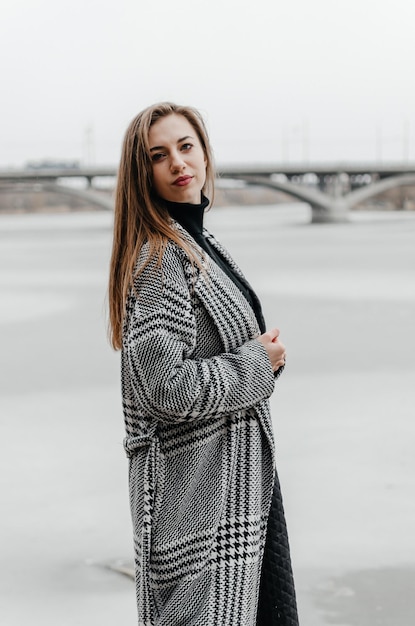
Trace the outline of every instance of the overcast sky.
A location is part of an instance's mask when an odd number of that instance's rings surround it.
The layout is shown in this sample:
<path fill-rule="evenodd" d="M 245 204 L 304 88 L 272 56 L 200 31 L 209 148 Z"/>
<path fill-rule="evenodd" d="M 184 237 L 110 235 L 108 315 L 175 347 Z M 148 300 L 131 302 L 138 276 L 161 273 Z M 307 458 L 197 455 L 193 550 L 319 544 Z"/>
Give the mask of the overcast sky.
<path fill-rule="evenodd" d="M 139 110 L 156 101 L 169 100 L 198 107 L 206 119 L 217 162 L 357 160 L 415 160 L 415 2 L 411 0 L 210 0 L 206 2 L 161 0 L 2 0 L 0 19 L 1 92 L 0 141 L 0 167 L 17 167 L 32 159 L 77 159 L 84 163 L 117 165 L 122 137 L 130 120 Z"/>

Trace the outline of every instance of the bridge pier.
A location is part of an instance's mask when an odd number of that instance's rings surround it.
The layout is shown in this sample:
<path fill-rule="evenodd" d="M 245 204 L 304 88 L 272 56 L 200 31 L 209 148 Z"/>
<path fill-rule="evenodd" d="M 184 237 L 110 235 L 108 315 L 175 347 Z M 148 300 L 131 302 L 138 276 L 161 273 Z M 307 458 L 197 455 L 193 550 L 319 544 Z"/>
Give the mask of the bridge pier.
<path fill-rule="evenodd" d="M 320 205 L 314 205 L 310 203 L 312 215 L 311 219 L 311 223 L 317 224 L 328 223 L 345 223 L 349 221 L 349 212 L 345 202 L 340 199 L 334 200 L 331 207 L 323 207 Z"/>

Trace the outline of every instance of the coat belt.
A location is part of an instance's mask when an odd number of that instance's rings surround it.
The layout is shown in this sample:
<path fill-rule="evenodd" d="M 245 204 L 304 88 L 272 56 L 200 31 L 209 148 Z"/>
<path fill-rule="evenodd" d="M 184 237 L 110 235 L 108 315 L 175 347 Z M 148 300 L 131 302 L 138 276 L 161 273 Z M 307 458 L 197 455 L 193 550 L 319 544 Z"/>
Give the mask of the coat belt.
<path fill-rule="evenodd" d="M 148 447 L 157 442 L 159 440 L 155 434 L 150 433 L 145 435 L 135 436 L 128 436 L 124 438 L 123 443 L 126 454 L 128 458 L 130 458 L 135 455 L 138 450 L 144 447 Z"/>

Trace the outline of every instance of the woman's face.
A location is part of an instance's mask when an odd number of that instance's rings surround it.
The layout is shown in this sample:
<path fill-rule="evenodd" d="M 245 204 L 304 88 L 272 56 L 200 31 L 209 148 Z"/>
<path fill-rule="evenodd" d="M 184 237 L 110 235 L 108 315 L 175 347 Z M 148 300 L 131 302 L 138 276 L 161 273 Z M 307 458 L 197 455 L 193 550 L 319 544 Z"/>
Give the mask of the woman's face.
<path fill-rule="evenodd" d="M 197 204 L 201 203 L 201 191 L 206 181 L 206 158 L 195 129 L 184 116 L 175 113 L 161 118 L 150 127 L 149 134 L 150 157 L 152 161 L 154 189 L 161 198 L 170 201 Z"/>

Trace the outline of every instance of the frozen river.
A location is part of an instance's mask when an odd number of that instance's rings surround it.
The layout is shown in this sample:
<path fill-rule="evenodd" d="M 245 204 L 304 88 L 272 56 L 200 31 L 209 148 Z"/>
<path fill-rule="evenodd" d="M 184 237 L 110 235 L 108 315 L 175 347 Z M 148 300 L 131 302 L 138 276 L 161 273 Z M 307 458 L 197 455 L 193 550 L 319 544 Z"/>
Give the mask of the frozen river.
<path fill-rule="evenodd" d="M 310 225 L 306 206 L 213 209 L 206 223 L 229 248 L 262 299 L 268 326 L 278 326 L 287 349 L 287 368 L 271 401 L 280 473 L 288 521 L 302 626 L 412 626 L 415 622 L 415 271 L 415 213 L 360 213 L 343 225 Z M 127 463 L 122 446 L 123 430 L 119 385 L 119 355 L 111 351 L 106 340 L 106 285 L 111 239 L 111 215 L 95 211 L 81 214 L 0 216 L 0 327 L 1 343 L 0 456 L 2 489 L 0 611 L 1 626 L 107 626 L 136 624 L 134 582 L 106 567 L 132 558 L 132 544 L 127 491 Z"/>

